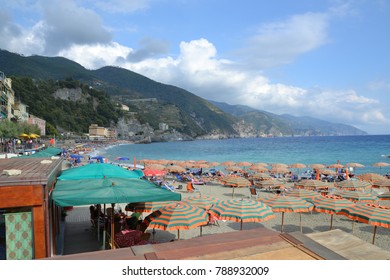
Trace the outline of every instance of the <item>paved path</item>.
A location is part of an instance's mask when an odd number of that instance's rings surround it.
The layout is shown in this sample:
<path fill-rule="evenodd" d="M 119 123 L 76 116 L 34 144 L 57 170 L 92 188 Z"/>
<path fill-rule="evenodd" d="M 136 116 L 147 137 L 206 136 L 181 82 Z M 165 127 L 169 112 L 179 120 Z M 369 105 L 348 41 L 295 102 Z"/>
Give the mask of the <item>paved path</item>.
<path fill-rule="evenodd" d="M 102 242 L 99 242 L 97 232 L 91 225 L 89 217 L 89 207 L 75 207 L 72 211 L 68 212 L 66 219 L 64 231 L 63 250 L 63 255 L 73 254 L 101 250 L 102 246 Z"/>

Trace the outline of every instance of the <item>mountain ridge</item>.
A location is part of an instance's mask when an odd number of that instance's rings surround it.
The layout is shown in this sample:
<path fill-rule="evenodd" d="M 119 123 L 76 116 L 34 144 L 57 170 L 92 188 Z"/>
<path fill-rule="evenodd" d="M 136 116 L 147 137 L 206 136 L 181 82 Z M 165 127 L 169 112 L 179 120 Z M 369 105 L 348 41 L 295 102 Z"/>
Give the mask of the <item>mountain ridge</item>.
<path fill-rule="evenodd" d="M 236 107 L 222 106 L 220 102 L 208 101 L 186 90 L 173 85 L 169 85 L 158 82 L 142 75 L 123 68 L 112 66 L 107 66 L 94 70 L 89 70 L 74 61 L 61 57 L 23 56 L 0 49 L 0 70 L 5 72 L 7 76 L 29 77 L 35 80 L 77 80 L 89 86 L 106 94 L 115 102 L 124 104 L 130 107 L 138 122 L 143 125 L 149 125 L 154 132 L 158 131 L 160 123 L 166 123 L 169 129 L 161 133 L 178 133 L 190 139 L 200 138 L 205 139 L 240 137 L 257 137 L 271 134 L 275 136 L 302 135 L 360 135 L 364 132 L 347 125 L 342 125 L 343 128 L 322 130 L 316 131 L 309 123 L 315 123 L 316 119 L 310 122 L 305 118 L 301 119 L 293 116 L 282 116 L 240 105 L 229 105 Z M 126 130 L 121 134 L 125 136 L 135 133 L 142 133 Z M 129 126 L 129 115 L 120 127 Z M 143 103 L 139 103 L 147 98 L 157 102 Z M 327 122 L 329 126 L 336 125 Z M 323 120 L 317 120 L 319 124 Z M 326 128 L 322 125 L 318 127 Z"/>

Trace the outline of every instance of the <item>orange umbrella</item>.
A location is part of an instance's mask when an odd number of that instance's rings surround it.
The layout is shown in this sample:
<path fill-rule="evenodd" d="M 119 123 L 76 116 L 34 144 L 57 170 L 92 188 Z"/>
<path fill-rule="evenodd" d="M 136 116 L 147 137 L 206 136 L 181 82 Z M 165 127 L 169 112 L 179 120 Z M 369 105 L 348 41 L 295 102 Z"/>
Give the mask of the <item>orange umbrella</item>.
<path fill-rule="evenodd" d="M 378 181 L 380 181 L 386 179 L 385 177 L 379 174 L 375 173 L 365 173 L 357 176 L 358 179 L 372 183 Z"/>
<path fill-rule="evenodd" d="M 229 220 L 237 222 L 241 222 L 240 230 L 242 228 L 243 222 L 257 222 L 266 221 L 270 219 L 275 217 L 275 216 L 271 208 L 262 202 L 250 199 L 231 199 L 229 200 L 222 200 L 211 208 L 210 211 L 212 213 L 220 219 L 225 220 Z"/>
<path fill-rule="evenodd" d="M 339 213 L 344 215 L 353 220 L 356 220 L 363 223 L 369 224 L 374 226 L 374 232 L 372 242 L 374 245 L 377 226 L 385 227 L 386 228 L 390 228 L 390 207 L 381 206 L 373 204 L 357 204 L 352 207 L 345 208 Z"/>
<path fill-rule="evenodd" d="M 235 162 L 233 161 L 226 161 L 222 163 L 221 162 L 221 166 L 230 166 L 235 165 Z"/>
<path fill-rule="evenodd" d="M 371 183 L 365 181 L 359 180 L 345 180 L 338 183 L 336 183 L 336 187 L 341 189 L 348 190 L 360 190 L 371 187 Z"/>
<path fill-rule="evenodd" d="M 234 189 L 237 187 L 247 187 L 252 185 L 252 183 L 248 180 L 245 178 L 238 176 L 228 176 L 220 180 L 224 183 L 223 184 L 227 186 L 231 186 L 233 189 L 232 193 L 232 197 L 234 197 Z"/>
<path fill-rule="evenodd" d="M 203 209 L 208 210 L 215 204 L 219 202 L 221 200 L 219 199 L 211 196 L 203 195 L 202 195 L 198 194 L 200 195 L 190 196 L 188 197 L 183 200 L 185 202 Z"/>
<path fill-rule="evenodd" d="M 323 164 L 310 164 L 309 166 L 314 169 L 321 169 L 327 167 Z"/>
<path fill-rule="evenodd" d="M 144 219 L 144 223 L 149 227 L 154 229 L 171 230 L 178 230 L 178 239 L 180 239 L 180 230 L 185 230 L 194 228 L 208 224 L 208 215 L 206 211 L 202 209 L 183 202 L 174 203 L 161 208 L 153 212 Z"/>
<path fill-rule="evenodd" d="M 176 165 L 170 165 L 166 167 L 165 166 L 165 170 L 169 171 L 170 172 L 174 172 L 181 173 L 186 172 L 186 169 L 183 167 Z"/>
<path fill-rule="evenodd" d="M 321 197 L 313 199 L 314 206 L 315 206 L 314 210 L 318 212 L 322 212 L 327 213 L 331 215 L 330 230 L 332 229 L 333 219 L 333 215 L 338 213 L 343 209 L 350 206 L 355 205 L 354 203 L 346 199 L 341 198 L 336 196 L 321 196 Z"/>
<path fill-rule="evenodd" d="M 284 213 L 287 212 L 299 212 L 299 213 L 312 211 L 314 205 L 300 198 L 289 196 L 274 195 L 267 197 L 258 199 L 266 204 L 271 207 L 273 212 L 282 212 L 281 232 L 283 232 L 284 218 Z M 300 215 L 300 227 L 302 233 L 302 221 Z"/>
<path fill-rule="evenodd" d="M 380 167 L 380 173 L 382 173 L 382 167 L 386 167 L 390 166 L 390 163 L 382 162 L 379 162 L 372 164 L 372 166 L 379 167 Z"/>
<path fill-rule="evenodd" d="M 352 163 L 348 163 L 345 165 L 346 167 L 361 168 L 366 167 L 362 164 L 353 162 Z"/>
<path fill-rule="evenodd" d="M 331 186 L 332 184 L 332 183 L 320 181 L 318 180 L 312 180 L 308 179 L 306 180 L 302 180 L 294 184 L 298 188 L 302 188 L 312 190 L 318 190 L 325 189 Z"/>
<path fill-rule="evenodd" d="M 290 165 L 291 168 L 295 168 L 299 169 L 306 168 L 306 165 L 302 163 L 294 163 Z"/>

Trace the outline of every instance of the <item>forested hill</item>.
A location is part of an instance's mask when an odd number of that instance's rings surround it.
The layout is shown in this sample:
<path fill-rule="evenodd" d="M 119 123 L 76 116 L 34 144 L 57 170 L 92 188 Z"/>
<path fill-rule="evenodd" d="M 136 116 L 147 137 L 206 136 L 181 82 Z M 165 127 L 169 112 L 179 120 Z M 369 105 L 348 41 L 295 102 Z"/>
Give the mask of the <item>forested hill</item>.
<path fill-rule="evenodd" d="M 229 105 L 205 100 L 190 92 L 178 87 L 157 82 L 139 74 L 122 68 L 109 66 L 94 70 L 89 70 L 77 63 L 68 59 L 60 57 L 24 56 L 9 52 L 4 50 L 0 50 L 0 71 L 4 72 L 8 77 L 12 77 L 16 96 L 20 97 L 21 101 L 29 106 L 30 112 L 47 120 L 49 124 L 55 127 L 67 130 L 74 127 L 76 131 L 86 132 L 90 123 L 95 123 L 106 126 L 115 126 L 119 120 L 125 117 L 118 106 L 119 103 L 127 105 L 139 123 L 151 125 L 152 129 L 158 130 L 160 122 L 168 124 L 170 129 L 179 132 L 192 138 L 203 137 L 251 137 L 265 134 L 282 135 L 343 135 L 364 134 L 364 132 L 349 126 L 328 123 L 320 120 L 287 116 L 281 116 L 239 105 Z M 82 98 L 78 100 L 68 99 L 57 95 L 62 87 L 81 91 Z M 156 101 L 145 106 L 137 101 L 149 99 Z"/>

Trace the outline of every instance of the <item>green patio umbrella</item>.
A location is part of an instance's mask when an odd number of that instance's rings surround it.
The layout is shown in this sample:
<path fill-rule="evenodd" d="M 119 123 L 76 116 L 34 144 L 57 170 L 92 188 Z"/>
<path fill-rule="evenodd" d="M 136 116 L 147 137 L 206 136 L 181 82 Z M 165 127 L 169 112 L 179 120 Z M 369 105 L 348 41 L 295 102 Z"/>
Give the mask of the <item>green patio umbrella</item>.
<path fill-rule="evenodd" d="M 103 179 L 66 180 L 57 181 L 51 197 L 54 202 L 59 206 L 63 207 L 68 206 L 72 206 L 96 204 L 107 204 L 111 203 L 113 209 L 116 203 L 126 203 L 152 201 L 181 201 L 181 195 L 162 188 L 146 180 L 135 178 L 105 178 Z M 111 221 L 111 244 L 114 244 L 114 223 L 113 214 L 112 212 Z"/>
<path fill-rule="evenodd" d="M 116 178 L 140 178 L 144 176 L 143 172 L 140 170 L 127 170 L 121 167 L 112 164 L 100 163 L 93 163 L 86 165 L 65 170 L 58 178 L 58 180 L 72 180 L 93 179 Z"/>
<path fill-rule="evenodd" d="M 181 194 L 166 190 L 146 180 L 135 178 L 107 178 L 103 179 L 66 180 L 57 181 L 54 191 L 52 193 L 52 198 L 57 205 L 62 207 L 67 206 L 72 206 L 96 204 L 117 203 L 146 202 L 144 201 L 165 201 L 169 200 L 176 201 L 181 201 Z"/>

